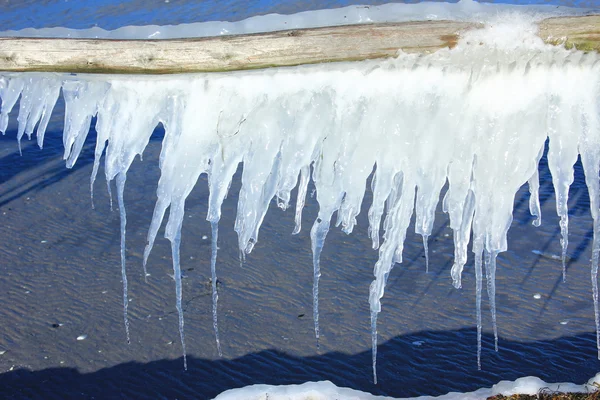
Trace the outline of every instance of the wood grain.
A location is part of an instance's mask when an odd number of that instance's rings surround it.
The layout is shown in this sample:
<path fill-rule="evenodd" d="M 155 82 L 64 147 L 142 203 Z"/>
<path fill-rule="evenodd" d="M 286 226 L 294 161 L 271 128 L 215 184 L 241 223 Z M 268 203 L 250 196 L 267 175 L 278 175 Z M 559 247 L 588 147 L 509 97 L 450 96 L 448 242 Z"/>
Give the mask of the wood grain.
<path fill-rule="evenodd" d="M 232 71 L 307 64 L 387 58 L 396 56 L 399 50 L 410 53 L 429 53 L 445 47 L 453 47 L 464 32 L 482 27 L 476 23 L 453 21 L 421 21 L 415 22 L 357 25 L 304 29 L 255 34 L 186 39 L 158 40 L 59 39 L 53 38 L 0 38 L 0 71 L 26 72 L 31 71 L 83 73 L 159 74 Z M 545 20 L 540 23 L 539 36 L 548 43 L 589 51 L 600 51 L 600 15 L 579 17 L 555 18 Z"/>

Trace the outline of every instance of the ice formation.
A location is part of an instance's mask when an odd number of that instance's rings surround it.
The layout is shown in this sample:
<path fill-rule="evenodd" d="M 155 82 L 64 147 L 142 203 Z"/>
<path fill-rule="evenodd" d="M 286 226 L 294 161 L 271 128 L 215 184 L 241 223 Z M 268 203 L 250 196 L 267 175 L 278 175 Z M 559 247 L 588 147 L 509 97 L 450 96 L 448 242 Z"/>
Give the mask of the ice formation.
<path fill-rule="evenodd" d="M 339 387 L 328 381 L 309 382 L 298 385 L 288 385 L 274 386 L 258 384 L 226 391 L 217 396 L 214 400 L 261 400 L 265 399 L 274 400 L 335 400 L 339 399 L 352 400 L 402 400 L 381 396 L 377 396 L 351 389 Z M 502 381 L 489 388 L 484 388 L 468 393 L 449 393 L 438 397 L 422 396 L 403 400 L 483 400 L 498 395 L 510 396 L 516 394 L 536 395 L 540 393 L 591 393 L 597 391 L 600 380 L 600 373 L 583 385 L 578 385 L 571 383 L 547 383 L 536 377 L 526 377 L 520 378 L 515 381 Z"/>
<path fill-rule="evenodd" d="M 244 164 L 235 225 L 241 260 L 254 248 L 263 219 L 274 197 L 282 210 L 290 206 L 292 189 L 298 186 L 294 234 L 298 233 L 308 182 L 312 176 L 320 210 L 310 232 L 313 255 L 315 336 L 319 342 L 318 295 L 320 256 L 331 222 L 351 234 L 361 207 L 368 177 L 372 174 L 373 199 L 368 211 L 369 231 L 374 249 L 380 251 L 369 293 L 372 331 L 373 371 L 376 381 L 377 320 L 388 276 L 395 264 L 402 263 L 403 246 L 411 218 L 415 214 L 415 228 L 426 248 L 442 188 L 447 185 L 442 204 L 454 233 L 455 256 L 451 274 L 454 286 L 461 287 L 461 275 L 467 260 L 467 248 L 472 239 L 476 280 L 477 356 L 480 364 L 481 342 L 481 303 L 484 271 L 497 344 L 495 316 L 495 278 L 497 254 L 507 250 L 507 232 L 511 223 L 515 192 L 528 181 L 534 226 L 541 222 L 537 165 L 549 138 L 548 162 L 552 173 L 561 225 L 563 263 L 567 250 L 568 219 L 567 200 L 575 161 L 581 157 L 590 195 L 594 232 L 591 270 L 597 327 L 600 331 L 597 278 L 600 249 L 599 185 L 600 149 L 600 65 L 598 56 L 546 45 L 534 35 L 535 28 L 529 21 L 514 14 L 499 19 L 487 28 L 466 34 L 454 49 L 445 49 L 430 55 L 401 55 L 394 60 L 332 64 L 236 73 L 159 76 L 108 76 L 31 73 L 23 74 L 0 74 L 0 131 L 6 131 L 9 113 L 20 97 L 17 140 L 35 130 L 41 147 L 47 122 L 61 89 L 65 100 L 64 155 L 68 168 L 75 164 L 89 130 L 92 117 L 96 116 L 97 141 L 91 182 L 92 188 L 103 156 L 107 182 L 116 180 L 121 221 L 121 255 L 124 292 L 124 320 L 128 336 L 125 248 L 126 217 L 123 196 L 128 169 L 136 156 L 142 154 L 156 125 L 162 122 L 165 132 L 160 159 L 161 178 L 144 256 L 144 269 L 167 209 L 169 213 L 165 236 L 171 242 L 179 326 L 185 362 L 185 345 L 179 248 L 186 199 L 201 174 L 208 174 L 210 194 L 207 219 L 212 225 L 212 255 L 213 323 L 220 353 L 217 319 L 217 236 L 222 204 L 239 163 Z"/>

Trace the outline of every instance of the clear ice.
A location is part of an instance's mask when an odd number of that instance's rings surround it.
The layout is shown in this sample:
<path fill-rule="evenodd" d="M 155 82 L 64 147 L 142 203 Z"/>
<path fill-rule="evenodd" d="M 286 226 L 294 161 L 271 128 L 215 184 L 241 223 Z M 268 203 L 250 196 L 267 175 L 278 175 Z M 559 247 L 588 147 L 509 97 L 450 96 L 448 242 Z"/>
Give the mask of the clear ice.
<path fill-rule="evenodd" d="M 560 221 L 563 275 L 568 247 L 568 193 L 577 156 L 581 158 L 589 191 L 594 230 L 591 270 L 596 327 L 600 332 L 597 276 L 600 253 L 600 186 L 598 181 L 600 161 L 600 69 L 599 56 L 547 45 L 532 34 L 532 26 L 507 17 L 506 22 L 466 34 L 455 47 L 427 55 L 400 54 L 396 59 L 297 67 L 244 72 L 163 76 L 74 75 L 41 73 L 0 73 L 0 132 L 7 129 L 9 114 L 20 96 L 17 139 L 36 130 L 40 148 L 51 112 L 61 91 L 66 103 L 63 141 L 67 166 L 74 166 L 95 116 L 97 138 L 91 185 L 95 180 L 103 156 L 107 182 L 116 179 L 121 220 L 121 249 L 125 326 L 128 336 L 124 193 L 127 172 L 136 155 L 141 155 L 158 123 L 165 127 L 156 203 L 144 253 L 144 269 L 165 214 L 169 210 L 165 236 L 171 243 L 179 327 L 185 362 L 184 322 L 179 251 L 186 199 L 202 173 L 208 175 L 210 193 L 207 219 L 212 225 L 211 277 L 213 322 L 218 350 L 221 354 L 217 322 L 217 243 L 221 206 L 239 164 L 244 164 L 235 227 L 241 256 L 250 253 L 258 239 L 260 226 L 273 198 L 283 210 L 289 206 L 292 190 L 298 186 L 293 234 L 300 233 L 302 211 L 310 178 L 316 187 L 319 214 L 310 232 L 313 255 L 313 313 L 317 343 L 320 336 L 318 290 L 321 269 L 320 255 L 332 222 L 349 235 L 357 221 L 370 174 L 373 197 L 368 213 L 369 235 L 379 254 L 369 295 L 372 331 L 373 371 L 376 380 L 377 318 L 388 277 L 394 265 L 402 262 L 404 241 L 414 213 L 416 233 L 422 236 L 428 269 L 428 243 L 437 206 L 444 187 L 442 207 L 449 216 L 455 248 L 453 265 L 449 272 L 454 286 L 460 289 L 462 272 L 467 262 L 467 249 L 472 239 L 476 285 L 477 363 L 481 365 L 481 307 L 484 272 L 497 350 L 498 345 L 495 311 L 496 256 L 507 249 L 507 232 L 511 224 L 515 193 L 527 182 L 531 194 L 529 206 L 536 226 L 541 223 L 538 165 L 548 138 L 548 161 L 556 193 L 556 206 Z"/>

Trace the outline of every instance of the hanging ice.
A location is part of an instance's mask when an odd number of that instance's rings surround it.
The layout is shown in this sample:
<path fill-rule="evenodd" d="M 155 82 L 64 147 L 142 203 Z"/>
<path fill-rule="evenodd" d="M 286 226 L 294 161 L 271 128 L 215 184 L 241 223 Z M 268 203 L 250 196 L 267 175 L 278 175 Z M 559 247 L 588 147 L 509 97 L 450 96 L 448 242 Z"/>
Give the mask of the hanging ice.
<path fill-rule="evenodd" d="M 282 210 L 289 206 L 292 188 L 298 186 L 294 234 L 299 232 L 303 205 L 311 175 L 317 191 L 319 214 L 311 230 L 314 277 L 313 287 L 315 335 L 319 340 L 318 287 L 321 270 L 320 256 L 333 216 L 344 232 L 351 234 L 361 207 L 368 177 L 372 173 L 373 200 L 368 211 L 370 237 L 379 254 L 369 295 L 372 327 L 373 369 L 376 374 L 377 322 L 386 281 L 394 265 L 402 262 L 404 241 L 413 214 L 427 254 L 427 239 L 432 233 L 434 214 L 444 185 L 443 206 L 454 232 L 455 255 L 451 275 L 455 287 L 461 287 L 461 274 L 467 262 L 467 248 L 472 236 L 476 282 L 476 312 L 479 364 L 481 349 L 481 296 L 484 272 L 496 339 L 495 296 L 496 257 L 507 248 L 507 232 L 511 223 L 515 192 L 528 181 L 531 195 L 530 209 L 537 226 L 540 222 L 538 163 L 549 137 L 548 159 L 556 193 L 561 232 L 563 267 L 568 249 L 568 189 L 573 180 L 573 166 L 579 154 L 584 167 L 594 223 L 594 239 L 591 270 L 597 330 L 599 326 L 597 274 L 600 250 L 600 188 L 598 177 L 600 162 L 600 66 L 597 55 L 547 46 L 519 24 L 507 28 L 498 23 L 495 33 L 487 30 L 472 32 L 454 48 L 425 56 L 401 55 L 394 60 L 219 74 L 149 77 L 42 74 L 1 74 L 0 79 L 0 131 L 5 132 L 9 114 L 20 96 L 18 139 L 36 130 L 41 147 L 45 128 L 61 88 L 66 102 L 64 142 L 68 168 L 75 164 L 95 115 L 98 134 L 91 183 L 95 180 L 103 153 L 107 181 L 116 179 L 120 212 L 125 326 L 128 331 L 125 255 L 125 207 L 123 200 L 127 172 L 135 156 L 142 153 L 157 123 L 165 125 L 156 203 L 144 255 L 144 269 L 167 209 L 169 213 L 165 237 L 171 241 L 181 340 L 185 358 L 184 325 L 179 251 L 186 199 L 201 174 L 208 174 L 210 194 L 208 216 L 213 232 L 211 267 L 213 298 L 213 321 L 219 354 L 220 348 L 217 321 L 217 237 L 222 204 L 239 163 L 244 163 L 235 229 L 242 258 L 253 250 L 264 217 L 274 197 Z"/>

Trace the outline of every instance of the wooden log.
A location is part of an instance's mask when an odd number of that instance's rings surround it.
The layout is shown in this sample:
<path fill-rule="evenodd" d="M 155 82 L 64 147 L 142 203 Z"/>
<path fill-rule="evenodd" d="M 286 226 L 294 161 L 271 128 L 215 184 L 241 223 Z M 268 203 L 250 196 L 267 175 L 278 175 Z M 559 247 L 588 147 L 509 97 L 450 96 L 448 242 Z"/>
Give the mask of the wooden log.
<path fill-rule="evenodd" d="M 452 48 L 464 32 L 481 27 L 481 24 L 455 21 L 421 21 L 415 22 L 357 25 L 304 29 L 255 34 L 183 39 L 159 40 L 58 39 L 54 38 L 0 38 L 0 71 L 22 72 L 31 71 L 85 73 L 155 74 L 215 72 L 242 70 L 331 62 L 351 61 L 395 57 L 399 50 L 410 53 L 429 53 L 447 47 Z M 552 18 L 541 22 L 539 32 L 541 38 L 548 43 L 589 51 L 600 51 L 600 15 Z"/>

